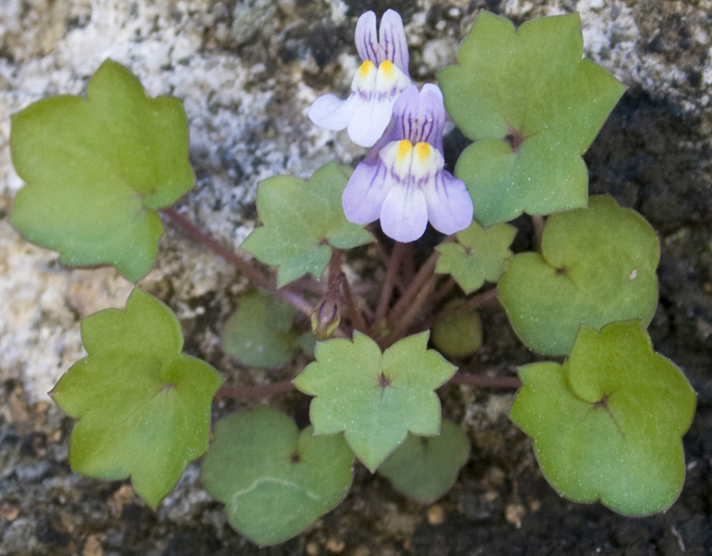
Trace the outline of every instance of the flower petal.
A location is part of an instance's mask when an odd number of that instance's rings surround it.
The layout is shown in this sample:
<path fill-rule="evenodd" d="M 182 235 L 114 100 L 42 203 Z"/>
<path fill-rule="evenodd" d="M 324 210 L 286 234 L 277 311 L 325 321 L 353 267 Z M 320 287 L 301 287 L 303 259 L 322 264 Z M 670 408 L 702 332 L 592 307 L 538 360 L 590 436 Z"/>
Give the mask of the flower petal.
<path fill-rule="evenodd" d="M 356 110 L 349 123 L 348 128 L 348 134 L 351 140 L 358 145 L 365 147 L 371 147 L 379 140 L 390 123 L 392 110 L 393 101 L 388 98 L 378 98 L 378 95 L 373 94 L 370 99 L 362 101 Z"/>
<path fill-rule="evenodd" d="M 473 202 L 463 181 L 454 177 L 448 172 L 440 169 L 423 189 L 423 194 L 427 204 L 428 219 L 435 229 L 445 234 L 452 234 L 467 228 L 473 221 Z"/>
<path fill-rule="evenodd" d="M 378 60 L 379 64 L 384 60 L 391 60 L 404 74 L 409 75 L 409 54 L 407 40 L 402 20 L 400 14 L 394 10 L 388 9 L 384 14 L 381 20 L 379 32 L 379 44 L 383 56 L 383 60 Z"/>
<path fill-rule="evenodd" d="M 437 85 L 428 83 L 424 85 L 420 92 L 419 101 L 417 112 L 418 129 L 414 131 L 415 136 L 410 140 L 415 143 L 420 142 L 426 142 L 435 146 L 441 153 L 443 152 L 442 137 L 446 119 L 446 114 L 444 105 L 442 92 Z"/>
<path fill-rule="evenodd" d="M 409 136 L 409 132 L 415 123 L 415 117 L 417 113 L 417 107 L 419 96 L 418 88 L 415 84 L 404 90 L 397 99 L 393 107 L 394 128 L 389 141 L 399 141 L 405 139 L 410 140 Z"/>
<path fill-rule="evenodd" d="M 414 241 L 422 237 L 426 229 L 428 220 L 428 212 L 425 197 L 419 188 L 402 184 L 394 184 L 383 203 L 380 216 L 382 230 L 388 236 L 397 241 L 405 243 Z"/>
<path fill-rule="evenodd" d="M 377 161 L 359 163 L 348 181 L 342 196 L 342 204 L 346 218 L 351 222 L 359 225 L 371 223 L 379 218 L 382 204 L 388 192 L 391 182 L 387 178 L 387 171 L 384 165 Z"/>
<path fill-rule="evenodd" d="M 313 123 L 317 125 L 333 131 L 338 131 L 346 129 L 362 102 L 357 93 L 352 93 L 347 99 L 343 100 L 332 94 L 326 94 L 319 97 L 310 107 L 308 111 L 308 116 Z"/>
<path fill-rule="evenodd" d="M 378 53 L 379 47 L 377 38 L 376 21 L 376 14 L 372 11 L 368 11 L 361 15 L 358 20 L 355 31 L 355 42 L 358 54 L 363 61 L 369 60 L 378 65 L 381 60 L 378 60 Z"/>

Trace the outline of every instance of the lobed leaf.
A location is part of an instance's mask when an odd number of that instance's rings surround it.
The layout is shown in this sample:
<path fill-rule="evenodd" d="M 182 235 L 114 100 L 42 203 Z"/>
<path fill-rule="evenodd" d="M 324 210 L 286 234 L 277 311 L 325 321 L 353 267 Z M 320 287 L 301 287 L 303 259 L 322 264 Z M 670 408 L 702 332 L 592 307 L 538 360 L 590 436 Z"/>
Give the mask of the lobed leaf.
<path fill-rule="evenodd" d="M 526 211 L 531 214 L 548 214 L 585 206 L 588 188 L 587 170 L 581 156 L 588 148 L 624 91 L 624 87 L 603 69 L 589 60 L 582 59 L 583 42 L 578 15 L 554 16 L 526 22 L 516 31 L 511 21 L 483 11 L 458 51 L 458 65 L 445 68 L 438 77 L 448 112 L 465 135 L 476 142 L 464 151 L 456 165 L 456 176 L 464 180 L 473 199 L 476 220 L 484 226 L 511 220 Z"/>
<path fill-rule="evenodd" d="M 448 492 L 455 483 L 460 470 L 468 462 L 470 451 L 470 442 L 461 428 L 448 419 L 443 419 L 440 435 L 432 437 L 422 437 L 411 435 L 388 457 L 378 469 L 378 473 L 387 478 L 398 492 L 419 502 L 427 504 L 433 502 Z"/>
<path fill-rule="evenodd" d="M 641 516 L 664 511 L 676 500 L 684 482 L 685 466 L 681 438 L 690 426 L 695 411 L 695 395 L 688 381 L 674 364 L 654 351 L 648 335 L 639 320 L 610 323 L 599 332 L 584 325 L 580 330 L 569 360 L 562 365 L 554 363 L 537 363 L 519 369 L 523 385 L 510 412 L 511 419 L 534 440 L 536 455 L 543 473 L 559 493 L 577 502 L 593 502 L 598 500 L 613 510 L 626 515 Z"/>
<path fill-rule="evenodd" d="M 225 503 L 229 522 L 234 528 L 257 544 L 266 545 L 282 542 L 296 535 L 325 513 L 340 503 L 348 492 L 352 479 L 353 454 L 344 441 L 343 435 L 313 436 L 311 427 L 299 432 L 294 422 L 282 412 L 261 405 L 248 412 L 233 413 L 216 424 L 215 440 L 203 462 L 202 478 L 208 491 L 217 499 Z"/>
<path fill-rule="evenodd" d="M 299 343 L 300 334 L 293 328 L 293 320 L 296 310 L 289 304 L 271 295 L 256 290 L 252 290 L 242 295 L 238 302 L 236 310 L 226 324 L 221 339 L 223 349 L 225 353 L 246 365 L 274 369 L 279 369 L 290 361 Z"/>
<path fill-rule="evenodd" d="M 481 288 L 485 281 L 497 282 L 504 271 L 504 262 L 513 256 L 509 248 L 516 234 L 516 228 L 507 224 L 497 224 L 485 230 L 474 221 L 468 228 L 456 234 L 457 243 L 442 243 L 436 248 L 440 253 L 436 266 L 436 273 L 450 273 L 467 295 Z"/>
<path fill-rule="evenodd" d="M 433 391 L 452 377 L 456 369 L 434 350 L 427 350 L 429 332 L 424 332 L 401 340 L 382 353 L 375 341 L 357 332 L 352 340 L 336 339 L 317 343 L 316 358 L 293 382 L 301 392 L 314 396 L 310 408 L 310 417 L 316 435 L 345 432 L 345 439 L 358 458 L 373 472 L 395 448 L 405 440 L 408 432 L 423 436 L 438 435 L 440 428 L 441 411 L 439 399 Z"/>
<path fill-rule="evenodd" d="M 516 333 L 527 346 L 540 353 L 552 355 L 568 355 L 581 323 L 597 329 L 612 321 L 639 318 L 647 326 L 654 314 L 658 300 L 656 269 L 659 259 L 659 246 L 657 236 L 647 221 L 631 209 L 622 208 L 610 197 L 591 197 L 588 209 L 579 209 L 549 217 L 542 236 L 542 254 L 524 253 L 516 255 L 509 263 L 498 285 L 499 298 Z"/>
<path fill-rule="evenodd" d="M 87 87 L 87 100 L 74 96 L 60 96 L 39 101 L 12 116 L 10 143 L 14 167 L 26 185 L 17 193 L 10 222 L 30 242 L 60 252 L 60 262 L 69 265 L 113 264 L 128 280 L 136 281 L 149 271 L 156 256 L 158 239 L 164 232 L 156 209 L 172 205 L 195 184 L 188 158 L 188 128 L 182 104 L 178 99 L 162 96 L 152 99 L 148 97 L 137 79 L 124 67 L 107 59 L 92 77 Z"/>
<path fill-rule="evenodd" d="M 179 323 L 168 307 L 148 294 L 134 288 L 127 301 L 126 310 L 107 309 L 82 320 L 82 337 L 88 356 L 74 364 L 50 393 L 58 405 L 71 416 L 79 419 L 71 435 L 69 458 L 72 470 L 89 476 L 115 480 L 130 477 L 136 491 L 153 509 L 170 492 L 181 476 L 186 465 L 206 451 L 208 443 L 211 402 L 223 379 L 208 363 L 181 354 L 183 340 Z"/>
<path fill-rule="evenodd" d="M 347 174 L 334 163 L 329 163 L 314 174 L 309 182 L 290 176 L 280 176 L 267 179 L 260 183 L 258 193 L 258 212 L 264 225 L 254 230 L 241 246 L 266 264 L 278 265 L 277 283 L 281 287 L 309 273 L 319 279 L 330 259 L 331 248 L 348 249 L 368 243 L 374 238 L 364 228 L 346 220 L 341 203 L 341 198 L 348 179 Z"/>

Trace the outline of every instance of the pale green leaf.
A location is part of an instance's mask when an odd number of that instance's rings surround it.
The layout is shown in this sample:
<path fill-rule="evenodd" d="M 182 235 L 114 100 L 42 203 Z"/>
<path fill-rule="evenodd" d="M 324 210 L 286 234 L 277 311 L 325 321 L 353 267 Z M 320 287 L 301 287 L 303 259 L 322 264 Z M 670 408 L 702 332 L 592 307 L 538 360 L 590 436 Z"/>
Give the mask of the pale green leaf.
<path fill-rule="evenodd" d="M 308 366 L 294 381 L 295 386 L 302 392 L 316 397 L 311 401 L 310 416 L 316 434 L 332 434 L 343 431 L 347 442 L 361 461 L 373 472 L 390 453 L 405 440 L 408 432 L 424 436 L 439 434 L 441 416 L 439 399 L 433 391 L 452 377 L 456 369 L 434 350 L 427 350 L 428 331 L 401 340 L 383 352 L 371 338 L 356 332 L 353 341 L 337 339 L 317 343 L 316 361 Z"/>
<path fill-rule="evenodd" d="M 87 87 L 87 100 L 74 96 L 60 96 L 42 100 L 13 115 L 10 140 L 13 163 L 18 174 L 26 183 L 16 196 L 10 222 L 22 235 L 35 244 L 58 251 L 62 263 L 70 265 L 112 264 L 129 280 L 136 281 L 149 271 L 156 256 L 158 240 L 164 231 L 155 210 L 172 205 L 195 184 L 188 158 L 188 128 L 182 104 L 178 99 L 162 96 L 151 100 L 133 75 L 121 65 L 107 59 L 92 77 Z"/>
<path fill-rule="evenodd" d="M 108 309 L 82 320 L 82 335 L 89 355 L 72 366 L 51 392 L 55 401 L 71 416 L 79 419 L 71 435 L 69 459 L 72 470 L 89 476 L 115 480 L 130 477 L 136 492 L 155 508 L 177 483 L 187 463 L 197 458 L 207 449 L 212 399 L 223 380 L 208 363 L 181 354 L 183 340 L 178 321 L 165 304 L 136 288 L 127 301 L 126 310 Z"/>

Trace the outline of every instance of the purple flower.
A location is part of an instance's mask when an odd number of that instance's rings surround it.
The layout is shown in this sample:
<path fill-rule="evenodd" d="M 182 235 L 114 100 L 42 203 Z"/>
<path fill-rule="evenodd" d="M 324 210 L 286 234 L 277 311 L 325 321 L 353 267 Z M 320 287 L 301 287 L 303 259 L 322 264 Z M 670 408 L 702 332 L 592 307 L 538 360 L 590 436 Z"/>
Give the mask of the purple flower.
<path fill-rule="evenodd" d="M 355 39 L 357 50 L 363 62 L 353 80 L 351 88 L 353 93 L 343 101 L 331 93 L 320 97 L 313 103 L 308 112 L 308 116 L 315 124 L 330 130 L 336 131 L 347 129 L 350 139 L 360 146 L 371 147 L 384 133 L 391 120 L 393 106 L 400 93 L 412 84 L 408 72 L 409 55 L 405 32 L 400 15 L 394 10 L 388 9 L 382 17 L 379 38 L 376 33 L 376 17 L 373 10 L 362 14 L 356 26 Z"/>
<path fill-rule="evenodd" d="M 369 155 L 366 160 L 358 165 L 348 182 L 341 199 L 347 220 L 357 224 L 370 223 L 380 218 L 382 229 L 386 235 L 400 242 L 411 242 L 421 238 L 429 221 L 437 231 L 450 235 L 469 226 L 473 218 L 473 205 L 464 182 L 444 170 L 442 136 L 446 116 L 441 92 L 435 84 L 426 84 L 420 93 L 415 85 L 401 93 L 393 108 L 394 126 L 384 146 L 379 149 L 377 157 Z"/>

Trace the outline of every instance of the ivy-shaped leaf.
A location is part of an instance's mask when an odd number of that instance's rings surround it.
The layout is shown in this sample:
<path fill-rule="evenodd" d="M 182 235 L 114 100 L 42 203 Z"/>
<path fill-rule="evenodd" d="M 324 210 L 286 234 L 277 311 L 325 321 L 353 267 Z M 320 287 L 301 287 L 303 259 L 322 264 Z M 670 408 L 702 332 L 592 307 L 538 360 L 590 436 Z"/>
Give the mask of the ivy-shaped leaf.
<path fill-rule="evenodd" d="M 581 156 L 588 148 L 624 91 L 624 87 L 603 69 L 592 62 L 582 58 L 583 42 L 578 15 L 548 17 L 524 23 L 518 31 L 505 19 L 483 11 L 458 51 L 458 65 L 445 68 L 438 76 L 448 112 L 467 137 L 475 141 L 461 156 L 456 167 L 456 175 L 465 181 L 473 200 L 476 219 L 485 226 L 514 219 L 525 211 L 531 214 L 548 214 L 585 206 L 588 193 L 588 174 Z"/>
<path fill-rule="evenodd" d="M 371 242 L 373 238 L 364 228 L 347 221 L 343 211 L 341 200 L 348 178 L 342 169 L 334 163 L 329 163 L 314 174 L 309 182 L 290 176 L 278 176 L 262 181 L 259 186 L 257 207 L 260 217 L 264 225 L 254 230 L 241 246 L 266 264 L 278 265 L 277 286 L 281 287 L 309 273 L 319 279 L 330 259 L 332 248 L 348 249 Z"/>
<path fill-rule="evenodd" d="M 171 206 L 195 184 L 188 158 L 188 128 L 182 104 L 178 99 L 162 96 L 152 99 L 147 96 L 140 83 L 127 69 L 108 59 L 101 65 L 87 85 L 87 100 L 74 96 L 60 96 L 38 101 L 12 117 L 10 146 L 15 169 L 26 184 L 16 195 L 10 223 L 32 243 L 58 251 L 62 264 L 75 265 L 113 264 L 128 280 L 136 281 L 149 271 L 156 256 L 158 239 L 164 232 L 156 209 Z"/>
<path fill-rule="evenodd" d="M 382 353 L 376 342 L 367 336 L 356 332 L 353 341 L 337 339 L 317 343 L 316 361 L 308 366 L 294 381 L 295 386 L 302 392 L 316 397 L 311 401 L 310 416 L 316 435 L 345 432 L 346 441 L 360 460 L 373 472 L 393 450 L 405 440 L 408 432 L 423 436 L 437 435 L 440 431 L 441 411 L 439 399 L 434 391 L 452 377 L 457 369 L 434 350 L 427 350 L 429 332 L 424 332 L 401 340 Z"/>
<path fill-rule="evenodd" d="M 179 322 L 167 306 L 141 290 L 135 288 L 127 301 L 126 310 L 107 309 L 82 320 L 82 341 L 89 355 L 72 366 L 50 393 L 58 405 L 71 416 L 79 419 L 71 435 L 69 457 L 72 470 L 89 476 L 115 480 L 131 477 L 134 488 L 154 509 L 179 480 L 186 465 L 206 451 L 208 444 L 211 402 L 223 379 L 210 365 L 193 357 L 181 355 L 183 339 Z"/>
<path fill-rule="evenodd" d="M 261 405 L 251 411 L 232 414 L 216 424 L 215 440 L 203 461 L 202 478 L 207 490 L 216 498 L 225 503 L 229 522 L 234 528 L 259 545 L 277 544 L 295 536 L 317 519 L 340 503 L 348 492 L 352 479 L 353 454 L 345 442 L 342 435 L 314 436 L 311 427 L 299 432 L 294 422 L 282 412 Z"/>
<path fill-rule="evenodd" d="M 639 320 L 610 323 L 597 332 L 585 325 L 581 328 L 569 360 L 562 365 L 554 363 L 537 363 L 519 369 L 523 385 L 510 412 L 511 419 L 533 438 L 538 461 L 545 476 L 559 493 L 577 502 L 593 502 L 598 500 L 615 511 L 626 515 L 641 516 L 664 511 L 675 501 L 684 483 L 685 467 L 681 438 L 690 426 L 695 410 L 695 395 L 687 379 L 674 364 L 654 351 L 648 335 Z"/>
<path fill-rule="evenodd" d="M 251 290 L 240 297 L 236 310 L 225 326 L 222 336 L 222 346 L 225 353 L 246 365 L 274 369 L 279 369 L 290 361 L 298 345 L 300 334 L 293 327 L 293 320 L 296 310 L 290 305 L 274 296 L 255 290 Z"/>
<path fill-rule="evenodd" d="M 450 273 L 466 294 L 472 293 L 481 287 L 486 280 L 490 282 L 497 282 L 504 271 L 504 261 L 512 257 L 512 253 L 509 248 L 516 234 L 516 228 L 507 224 L 497 224 L 485 230 L 474 221 L 468 228 L 456 234 L 457 243 L 443 243 L 436 248 L 440 253 L 436 266 L 436 273 Z"/>
<path fill-rule="evenodd" d="M 411 435 L 388 457 L 378 469 L 378 473 L 387 478 L 398 492 L 421 503 L 431 503 L 447 493 L 455 483 L 460 470 L 469 461 L 470 445 L 467 436 L 461 428 L 448 419 L 443 419 L 440 435 L 432 437 L 422 437 Z"/>
<path fill-rule="evenodd" d="M 518 253 L 509 263 L 498 285 L 499 298 L 515 331 L 522 341 L 537 352 L 552 355 L 568 355 L 581 323 L 596 328 L 613 321 L 640 318 L 646 326 L 653 317 L 658 301 L 656 269 L 659 259 L 659 246 L 657 235 L 645 219 L 631 209 L 622 208 L 610 197 L 591 197 L 588 209 L 578 209 L 549 217 L 542 235 L 542 253 Z"/>

